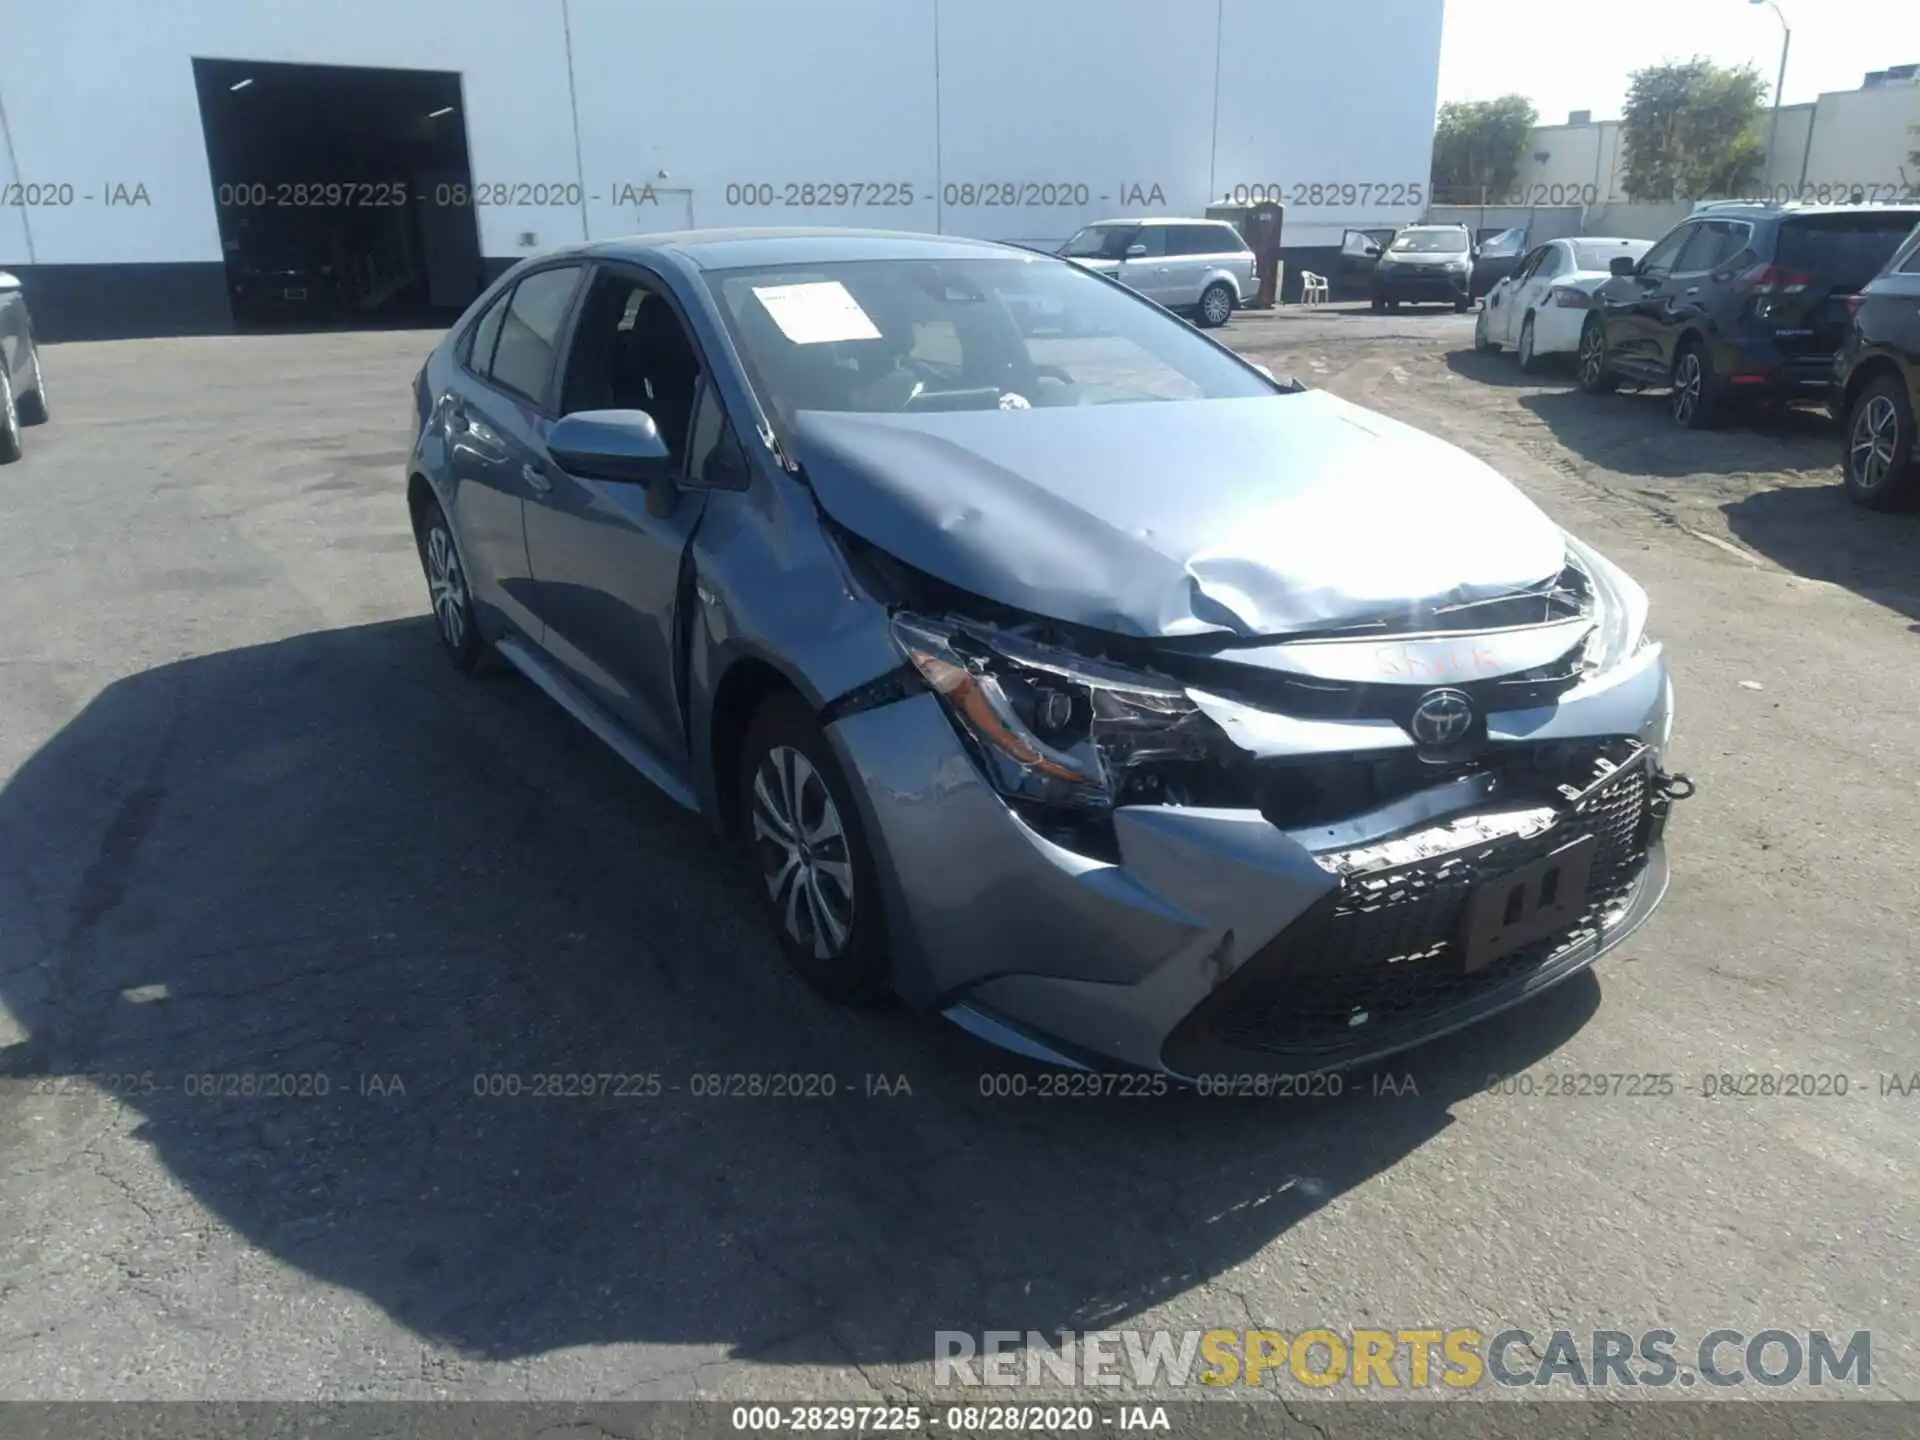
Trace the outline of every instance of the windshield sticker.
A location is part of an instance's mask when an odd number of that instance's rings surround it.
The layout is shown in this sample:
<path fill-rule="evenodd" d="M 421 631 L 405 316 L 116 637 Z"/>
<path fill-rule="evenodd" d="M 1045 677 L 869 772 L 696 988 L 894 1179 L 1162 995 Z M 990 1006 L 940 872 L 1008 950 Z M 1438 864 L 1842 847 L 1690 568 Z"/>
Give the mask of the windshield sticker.
<path fill-rule="evenodd" d="M 753 291 L 787 339 L 798 345 L 878 339 L 882 336 L 865 311 L 839 281 L 829 281 L 753 287 Z"/>

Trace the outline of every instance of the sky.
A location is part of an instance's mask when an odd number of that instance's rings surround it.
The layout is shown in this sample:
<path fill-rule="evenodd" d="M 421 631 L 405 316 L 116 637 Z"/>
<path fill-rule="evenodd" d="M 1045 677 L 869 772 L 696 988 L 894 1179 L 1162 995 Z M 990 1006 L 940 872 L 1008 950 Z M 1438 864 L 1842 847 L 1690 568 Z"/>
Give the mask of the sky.
<path fill-rule="evenodd" d="M 1518 92 L 1534 101 L 1542 123 L 1564 123 L 1571 110 L 1592 110 L 1595 120 L 1619 118 L 1631 70 L 1699 54 L 1724 64 L 1753 63 L 1771 87 L 1778 72 L 1783 32 L 1772 8 L 1741 0 L 1445 0 L 1439 100 L 1486 100 Z M 1776 0 L 1793 32 L 1783 103 L 1811 102 L 1823 91 L 1855 89 L 1867 71 L 1920 61 L 1920 0 Z"/>

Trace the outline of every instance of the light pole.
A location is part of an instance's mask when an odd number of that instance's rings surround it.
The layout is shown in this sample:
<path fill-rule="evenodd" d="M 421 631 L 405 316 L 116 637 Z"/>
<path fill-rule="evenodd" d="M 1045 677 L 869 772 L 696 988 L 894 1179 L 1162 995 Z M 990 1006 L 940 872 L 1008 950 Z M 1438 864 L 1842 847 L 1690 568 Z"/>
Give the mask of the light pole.
<path fill-rule="evenodd" d="M 1766 171 L 1770 172 L 1775 161 L 1780 113 L 1791 41 L 1791 31 L 1784 13 L 1774 0 L 1749 0 L 1752 5 L 1766 5 L 1773 10 L 1782 27 L 1783 39 L 1779 72 L 1773 96 L 1772 114 L 1769 138 L 1766 154 Z"/>

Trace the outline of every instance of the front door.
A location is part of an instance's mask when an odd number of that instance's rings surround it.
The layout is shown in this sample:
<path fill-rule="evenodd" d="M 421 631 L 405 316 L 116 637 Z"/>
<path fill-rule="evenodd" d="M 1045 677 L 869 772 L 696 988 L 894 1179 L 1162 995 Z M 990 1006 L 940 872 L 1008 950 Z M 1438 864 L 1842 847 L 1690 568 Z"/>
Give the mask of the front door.
<path fill-rule="evenodd" d="M 1180 302 L 1172 297 L 1174 292 L 1167 251 L 1168 225 L 1142 225 L 1132 238 L 1129 248 L 1143 248 L 1145 253 L 1124 258 L 1115 273 L 1115 278 L 1161 305 L 1171 306 Z"/>
<path fill-rule="evenodd" d="M 668 764 L 683 765 L 688 751 L 673 655 L 682 555 L 707 501 L 706 489 L 655 481 L 652 486 L 572 475 L 542 455 L 551 490 L 527 510 L 527 545 L 549 652 L 595 701 Z M 681 473 L 714 444 L 720 413 L 704 386 L 705 365 L 662 281 L 638 268 L 609 265 L 597 269 L 578 312 L 566 362 L 559 411 L 640 410 L 652 416 Z"/>
<path fill-rule="evenodd" d="M 1698 229 L 1697 223 L 1688 223 L 1669 233 L 1643 257 L 1632 276 L 1615 278 L 1602 287 L 1599 295 L 1612 362 L 1624 371 L 1646 375 L 1658 372 L 1658 344 L 1653 335 L 1666 301 L 1665 289 L 1671 278 L 1678 257 Z"/>

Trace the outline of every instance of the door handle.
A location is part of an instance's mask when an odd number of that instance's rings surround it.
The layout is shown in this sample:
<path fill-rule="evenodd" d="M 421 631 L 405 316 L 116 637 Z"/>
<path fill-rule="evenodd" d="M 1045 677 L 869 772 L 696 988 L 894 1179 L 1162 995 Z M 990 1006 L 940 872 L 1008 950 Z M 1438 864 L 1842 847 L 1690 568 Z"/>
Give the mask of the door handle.
<path fill-rule="evenodd" d="M 1701 287 L 1697 286 L 1693 286 L 1688 288 L 1685 293 L 1690 296 L 1699 294 Z"/>
<path fill-rule="evenodd" d="M 553 488 L 553 483 L 541 469 L 529 462 L 522 466 L 521 474 L 523 478 L 537 494 L 549 494 Z"/>

